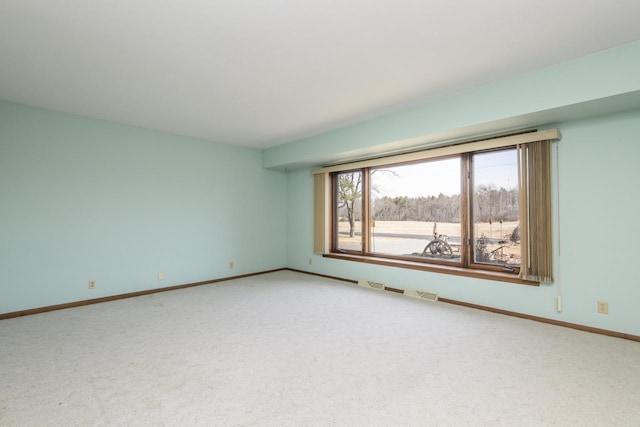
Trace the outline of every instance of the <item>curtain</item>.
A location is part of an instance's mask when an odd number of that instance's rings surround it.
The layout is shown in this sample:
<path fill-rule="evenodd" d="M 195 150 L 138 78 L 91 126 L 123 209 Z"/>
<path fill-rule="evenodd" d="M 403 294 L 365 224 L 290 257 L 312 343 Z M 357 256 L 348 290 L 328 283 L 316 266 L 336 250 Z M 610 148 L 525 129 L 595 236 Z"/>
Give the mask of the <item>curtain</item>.
<path fill-rule="evenodd" d="M 553 283 L 552 248 L 552 221 L 551 198 L 551 144 L 549 140 L 545 140 L 518 145 L 519 198 L 521 251 L 522 259 L 520 271 L 520 279 L 548 283 Z"/>
<path fill-rule="evenodd" d="M 329 252 L 329 238 L 330 234 L 329 225 L 330 213 L 329 215 L 330 201 L 330 188 L 329 173 L 314 174 L 314 253 L 325 254 Z"/>

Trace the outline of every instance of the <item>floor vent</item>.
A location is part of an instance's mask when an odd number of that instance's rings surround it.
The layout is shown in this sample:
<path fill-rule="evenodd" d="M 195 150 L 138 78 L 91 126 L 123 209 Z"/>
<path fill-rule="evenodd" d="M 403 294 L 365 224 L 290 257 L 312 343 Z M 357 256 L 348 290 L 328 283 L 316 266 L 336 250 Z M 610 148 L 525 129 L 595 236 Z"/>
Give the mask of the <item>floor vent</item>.
<path fill-rule="evenodd" d="M 383 283 L 375 282 L 374 281 L 360 280 L 358 283 L 359 286 L 378 290 L 384 290 L 385 286 Z"/>
<path fill-rule="evenodd" d="M 429 301 L 435 302 L 439 299 L 437 294 L 413 289 L 405 289 L 404 294 L 404 295 L 412 297 Z"/>

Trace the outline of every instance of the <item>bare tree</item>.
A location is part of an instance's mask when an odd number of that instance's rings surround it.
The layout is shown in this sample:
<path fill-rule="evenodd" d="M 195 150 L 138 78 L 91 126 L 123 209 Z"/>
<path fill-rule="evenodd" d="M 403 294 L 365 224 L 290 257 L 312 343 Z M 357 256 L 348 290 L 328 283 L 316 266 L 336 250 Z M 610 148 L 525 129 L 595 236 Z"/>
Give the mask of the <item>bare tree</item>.
<path fill-rule="evenodd" d="M 338 192 L 339 208 L 345 207 L 347 212 L 347 217 L 349 222 L 350 230 L 349 236 L 354 238 L 355 232 L 355 219 L 354 210 L 356 202 L 362 197 L 362 192 L 361 188 L 362 176 L 361 172 L 351 172 L 338 175 Z"/>

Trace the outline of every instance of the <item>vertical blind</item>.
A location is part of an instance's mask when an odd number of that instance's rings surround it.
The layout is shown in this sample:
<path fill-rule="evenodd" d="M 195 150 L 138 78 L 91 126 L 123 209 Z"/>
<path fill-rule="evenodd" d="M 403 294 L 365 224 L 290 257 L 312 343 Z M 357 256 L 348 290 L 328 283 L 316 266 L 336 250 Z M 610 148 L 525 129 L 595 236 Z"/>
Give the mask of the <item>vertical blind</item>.
<path fill-rule="evenodd" d="M 521 249 L 522 261 L 520 271 L 520 279 L 548 283 L 553 282 L 552 255 L 551 175 L 551 164 L 550 160 L 551 144 L 549 140 L 517 145 L 518 157 L 520 226 L 521 234 Z"/>
<path fill-rule="evenodd" d="M 331 204 L 330 202 L 331 188 L 328 173 L 314 175 L 314 253 L 324 254 L 329 252 L 330 221 L 330 214 L 328 210 Z"/>

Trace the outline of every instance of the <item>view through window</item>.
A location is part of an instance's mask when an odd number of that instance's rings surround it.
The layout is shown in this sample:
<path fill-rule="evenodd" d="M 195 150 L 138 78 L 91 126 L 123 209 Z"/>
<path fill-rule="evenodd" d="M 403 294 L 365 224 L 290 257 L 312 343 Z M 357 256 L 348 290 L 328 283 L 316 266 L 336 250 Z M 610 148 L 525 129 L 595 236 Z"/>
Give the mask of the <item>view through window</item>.
<path fill-rule="evenodd" d="M 519 214 L 518 199 L 518 166 L 516 148 L 462 154 L 401 164 L 393 164 L 333 174 L 334 202 L 334 230 L 333 247 L 334 251 L 371 256 L 484 269 L 496 269 L 515 272 L 520 264 Z"/>
<path fill-rule="evenodd" d="M 363 251 L 362 238 L 362 172 L 356 171 L 354 172 L 347 172 L 338 174 L 336 179 L 337 183 L 336 187 L 337 191 L 336 197 L 337 215 L 337 229 L 335 233 L 337 242 L 336 249 L 343 251 Z"/>
<path fill-rule="evenodd" d="M 473 205 L 472 217 L 473 227 L 472 231 L 474 243 L 474 262 L 480 263 L 509 266 L 519 266 L 521 261 L 520 250 L 517 159 L 517 154 L 515 149 L 475 154 L 472 159 Z"/>
<path fill-rule="evenodd" d="M 459 262 L 461 241 L 460 202 L 461 179 L 460 174 L 460 158 L 456 157 L 404 165 L 373 169 L 370 171 L 371 181 L 371 213 L 370 252 L 375 253 L 411 257 L 425 257 Z"/>

